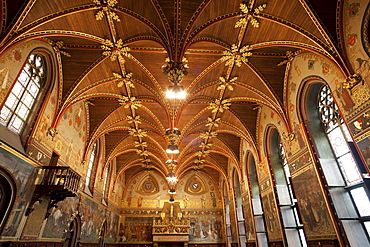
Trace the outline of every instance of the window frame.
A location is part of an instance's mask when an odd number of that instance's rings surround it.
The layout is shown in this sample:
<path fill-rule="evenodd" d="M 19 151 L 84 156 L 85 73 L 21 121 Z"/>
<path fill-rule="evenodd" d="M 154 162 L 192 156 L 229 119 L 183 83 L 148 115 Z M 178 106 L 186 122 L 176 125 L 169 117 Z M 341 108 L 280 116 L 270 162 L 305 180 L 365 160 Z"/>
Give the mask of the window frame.
<path fill-rule="evenodd" d="M 16 77 L 5 98 L 1 105 L 0 112 L 6 106 L 6 102 L 10 96 L 10 95 L 15 93 L 13 91 L 27 65 L 31 56 L 34 55 L 37 57 L 41 56 L 43 63 L 43 73 L 44 77 L 41 81 L 39 90 L 35 98 L 32 106 L 27 116 L 25 117 L 23 126 L 21 128 L 18 132 L 9 127 L 9 123 L 17 110 L 17 106 L 12 110 L 11 110 L 9 119 L 7 123 L 0 123 L 1 125 L 15 135 L 19 136 L 19 137 L 24 148 L 26 144 L 31 135 L 37 121 L 37 117 L 39 116 L 43 106 L 44 99 L 48 96 L 48 92 L 52 90 L 54 84 L 53 81 L 53 74 L 54 67 L 53 56 L 51 52 L 45 48 L 36 48 L 29 53 L 25 61 Z M 14 105 L 19 105 L 21 101 L 17 101 Z M 25 91 L 23 91 L 22 96 L 24 95 Z M 28 82 L 30 79 L 28 77 Z"/>
<path fill-rule="evenodd" d="M 85 192 L 87 192 L 89 194 L 93 195 L 95 182 L 96 176 L 97 167 L 99 163 L 100 143 L 98 139 L 97 141 L 95 141 L 93 145 L 89 156 L 89 160 L 87 163 L 87 168 L 85 180 Z M 89 177 L 89 180 L 87 183 L 87 178 Z M 93 154 L 93 160 L 91 160 L 92 156 Z M 88 174 L 90 170 L 90 177 Z"/>
<path fill-rule="evenodd" d="M 338 234 L 338 240 L 347 244 L 351 244 L 364 239 L 359 237 L 353 238 L 354 234 L 361 236 L 358 230 L 362 228 L 365 239 L 370 243 L 370 233 L 366 230 L 364 222 L 370 222 L 370 217 L 360 217 L 359 213 L 352 196 L 350 190 L 360 187 L 364 187 L 369 199 L 369 193 L 366 189 L 363 182 L 354 183 L 348 187 L 337 160 L 336 155 L 330 143 L 329 137 L 327 135 L 326 130 L 319 115 L 318 103 L 322 86 L 326 86 L 330 89 L 329 85 L 326 84 L 322 78 L 313 76 L 305 79 L 300 89 L 301 97 L 297 97 L 297 103 L 300 107 L 299 118 L 304 124 L 308 137 L 309 145 L 315 161 L 319 174 L 319 178 L 322 182 L 326 193 L 329 204 L 329 208 L 336 221 L 335 227 L 343 234 Z M 356 150 L 347 142 L 349 150 L 352 155 L 360 173 L 364 173 L 363 165 L 356 157 Z M 345 118 L 344 120 L 337 104 L 337 110 L 342 122 L 346 127 Z M 331 97 L 336 105 L 335 95 L 331 91 Z M 356 145 L 351 135 L 348 130 L 353 145 Z M 359 224 L 354 229 L 352 223 L 356 224 L 356 220 Z M 300 98 L 303 100 L 299 103 Z"/>

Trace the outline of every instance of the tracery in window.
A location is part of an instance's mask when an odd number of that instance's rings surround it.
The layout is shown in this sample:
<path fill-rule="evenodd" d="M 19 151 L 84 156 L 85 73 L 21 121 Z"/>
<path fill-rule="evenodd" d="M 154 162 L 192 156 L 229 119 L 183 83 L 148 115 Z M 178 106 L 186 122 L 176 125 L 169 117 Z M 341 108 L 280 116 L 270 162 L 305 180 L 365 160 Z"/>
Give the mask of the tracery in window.
<path fill-rule="evenodd" d="M 348 130 L 341 116 L 337 106 L 333 98 L 330 90 L 326 85 L 322 85 L 319 90 L 317 107 L 318 107 L 319 118 L 321 122 L 330 145 L 333 152 L 334 158 L 336 160 L 341 173 L 344 186 L 339 186 L 339 183 L 329 189 L 332 195 L 333 200 L 338 202 L 334 204 L 340 213 L 338 213 L 339 218 L 342 222 L 348 234 L 350 243 L 369 243 L 365 240 L 358 237 L 353 237 L 351 231 L 355 231 L 361 237 L 360 230 L 355 223 L 362 223 L 364 228 L 367 232 L 367 237 L 369 240 L 370 228 L 370 201 L 368 196 L 364 187 L 362 175 L 359 168 L 361 164 L 357 164 L 352 153 L 352 150 L 349 144 L 353 142 Z M 349 213 L 344 214 L 343 198 L 347 198 L 344 193 L 339 199 L 334 192 L 340 191 L 340 188 L 348 193 L 348 197 L 353 202 L 353 206 L 344 201 L 345 207 Z M 350 213 L 352 212 L 349 208 L 355 206 L 357 213 Z M 325 174 L 327 178 L 331 175 L 329 170 Z M 327 164 L 323 163 L 324 167 Z"/>
<path fill-rule="evenodd" d="M 338 108 L 334 101 L 329 88 L 324 84 L 320 90 L 318 103 L 319 115 L 320 119 L 325 129 L 330 142 L 337 160 L 339 164 L 341 169 L 347 185 L 350 185 L 358 183 L 362 181 L 362 177 L 360 172 L 351 153 L 349 148 L 348 143 L 351 139 L 347 128 L 339 114 Z"/>
<path fill-rule="evenodd" d="M 28 118 L 30 115 L 40 93 L 41 88 L 44 86 L 45 80 L 45 65 L 46 67 L 45 57 L 40 54 L 34 54 L 30 55 L 17 80 L 5 102 L 5 103 L 1 110 L 0 117 L 0 123 L 6 126 L 11 130 L 18 134 L 20 134 L 25 126 Z"/>

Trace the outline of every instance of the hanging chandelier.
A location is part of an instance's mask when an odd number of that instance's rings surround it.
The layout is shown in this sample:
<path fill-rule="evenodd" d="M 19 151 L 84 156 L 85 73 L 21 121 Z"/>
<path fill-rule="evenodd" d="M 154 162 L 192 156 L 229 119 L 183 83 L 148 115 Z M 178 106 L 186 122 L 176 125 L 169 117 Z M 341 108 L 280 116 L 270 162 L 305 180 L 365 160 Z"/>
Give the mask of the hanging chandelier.
<path fill-rule="evenodd" d="M 172 128 L 174 129 L 167 129 L 165 133 L 166 136 L 168 140 L 169 144 L 167 147 L 166 152 L 171 154 L 175 154 L 179 153 L 178 145 L 176 143 L 178 142 L 179 138 L 179 137 L 181 133 L 177 128 Z"/>

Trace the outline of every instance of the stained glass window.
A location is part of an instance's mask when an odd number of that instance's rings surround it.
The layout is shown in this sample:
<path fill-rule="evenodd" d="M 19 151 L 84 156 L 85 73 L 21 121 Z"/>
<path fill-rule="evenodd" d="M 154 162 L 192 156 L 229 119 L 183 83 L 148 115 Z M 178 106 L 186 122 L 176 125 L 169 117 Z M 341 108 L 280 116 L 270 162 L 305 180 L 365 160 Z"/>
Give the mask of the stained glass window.
<path fill-rule="evenodd" d="M 341 169 L 347 185 L 352 185 L 358 183 L 362 181 L 362 177 L 360 172 L 351 153 L 348 143 L 350 139 L 349 133 L 347 128 L 339 114 L 338 108 L 332 96 L 329 88 L 325 84 L 321 89 L 319 96 L 319 100 L 318 105 L 320 119 L 326 130 L 326 133 L 328 137 L 337 160 Z"/>
<path fill-rule="evenodd" d="M 9 95 L 6 100 L 4 105 L 1 110 L 0 117 L 0 123 L 6 126 L 11 130 L 18 134 L 20 134 L 23 129 L 34 106 L 41 89 L 45 81 L 45 57 L 39 54 L 31 54 L 28 59 Z"/>
<path fill-rule="evenodd" d="M 361 173 L 351 151 L 349 144 L 353 142 L 348 130 L 348 129 L 340 115 L 338 108 L 332 96 L 329 88 L 325 85 L 323 85 L 320 90 L 318 102 L 319 117 L 323 125 L 330 144 L 346 185 L 346 189 L 349 193 L 356 208 L 359 216 L 360 222 L 363 222 L 364 229 L 367 231 L 368 238 L 370 231 L 370 223 L 369 219 L 370 213 L 370 201 L 363 185 L 363 181 Z M 343 222 L 349 221 L 351 219 L 347 218 Z M 357 220 L 357 218 L 353 218 L 353 220 Z"/>

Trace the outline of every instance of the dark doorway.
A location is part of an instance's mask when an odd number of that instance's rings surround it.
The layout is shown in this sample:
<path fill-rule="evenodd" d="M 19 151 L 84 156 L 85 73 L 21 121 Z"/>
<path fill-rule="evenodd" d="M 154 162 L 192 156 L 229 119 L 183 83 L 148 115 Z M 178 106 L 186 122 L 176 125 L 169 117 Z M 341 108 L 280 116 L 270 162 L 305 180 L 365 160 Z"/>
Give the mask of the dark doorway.
<path fill-rule="evenodd" d="M 0 236 L 6 224 L 6 223 L 15 199 L 15 195 L 16 187 L 14 182 L 10 175 L 1 169 L 0 170 Z"/>
<path fill-rule="evenodd" d="M 78 216 L 74 218 L 71 223 L 67 233 L 66 234 L 66 239 L 64 245 L 64 247 L 77 247 L 77 243 L 80 238 L 81 228 L 81 221 L 79 217 Z"/>

